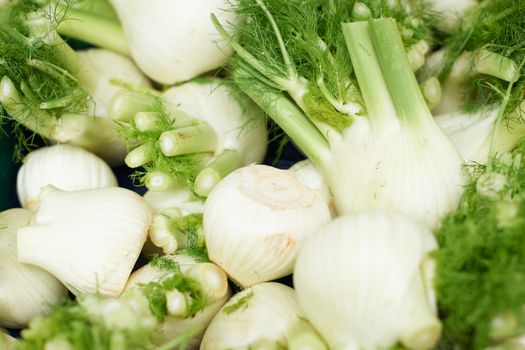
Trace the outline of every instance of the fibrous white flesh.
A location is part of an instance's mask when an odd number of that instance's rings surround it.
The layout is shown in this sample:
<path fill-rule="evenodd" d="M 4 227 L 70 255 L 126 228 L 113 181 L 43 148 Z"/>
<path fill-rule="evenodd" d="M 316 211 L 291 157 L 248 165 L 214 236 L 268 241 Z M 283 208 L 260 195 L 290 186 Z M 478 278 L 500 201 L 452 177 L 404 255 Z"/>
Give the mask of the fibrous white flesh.
<path fill-rule="evenodd" d="M 32 264 L 43 268 L 61 280 L 74 294 L 85 293 L 98 293 L 109 296 L 118 296 L 122 291 L 145 241 L 152 216 L 151 210 L 142 197 L 132 191 L 120 188 L 107 188 L 68 192 L 61 191 L 48 186 L 41 195 L 41 205 L 35 216 L 33 225 L 18 229 L 18 257 L 20 262 Z"/>
<path fill-rule="evenodd" d="M 122 88 L 116 81 L 141 87 L 149 87 L 151 84 L 130 59 L 108 50 L 95 48 L 77 52 L 78 57 L 82 65 L 80 69 L 89 69 L 91 77 L 88 81 L 83 82 L 91 97 L 90 108 L 87 114 L 85 130 L 81 137 L 74 139 L 71 143 L 85 148 L 97 154 L 113 165 L 121 164 L 126 154 L 126 142 L 116 131 L 116 124 L 108 118 L 107 107 L 113 95 Z"/>
<path fill-rule="evenodd" d="M 31 152 L 25 157 L 24 162 L 17 175 L 17 192 L 18 198 L 23 207 L 34 210 L 38 208 L 40 191 L 47 185 L 52 185 L 57 188 L 68 191 L 106 187 L 114 187 L 118 186 L 117 180 L 110 167 L 99 157 L 79 147 L 68 145 L 55 145 L 40 148 Z"/>
<path fill-rule="evenodd" d="M 215 349 L 219 350 L 232 349 L 249 349 L 254 345 L 262 341 L 267 341 L 279 344 L 284 348 L 286 344 L 286 336 L 293 326 L 303 319 L 304 315 L 298 304 L 296 293 L 292 288 L 278 283 L 270 282 L 255 285 L 234 295 L 216 315 L 206 331 L 201 344 L 200 350 Z M 240 305 L 238 303 L 244 298 L 245 302 Z M 237 303 L 237 309 L 229 310 L 229 308 L 234 308 Z"/>
<path fill-rule="evenodd" d="M 193 317 L 187 317 L 183 318 L 170 315 L 167 315 L 157 329 L 157 334 L 154 338 L 154 343 L 160 345 L 176 337 L 192 331 L 192 339 L 189 345 L 191 349 L 197 348 L 206 328 L 220 308 L 224 305 L 231 295 L 229 288 L 226 288 L 224 294 L 216 300 L 210 303 Z M 154 267 L 149 264 L 145 265 L 133 273 L 127 283 L 125 291 L 135 288 L 140 284 L 147 283 L 154 281 L 159 281 L 168 276 L 169 272 Z M 176 255 L 169 255 L 171 259 L 179 264 L 180 269 L 182 273 L 187 273 L 194 266 L 198 264 L 195 259 L 186 255 L 178 254 Z M 220 284 L 227 285 L 227 278 L 225 274 Z M 204 285 L 203 288 L 208 288 Z"/>
<path fill-rule="evenodd" d="M 114 6 L 127 37 L 133 59 L 144 73 L 152 79 L 160 83 L 169 84 L 188 80 L 223 65 L 232 54 L 231 46 L 218 35 L 210 19 L 211 12 L 217 14 L 225 25 L 236 22 L 236 17 L 233 11 L 224 11 L 232 6 L 225 0 L 178 1 L 166 0 L 157 0 L 153 3 L 140 0 L 110 0 Z"/>
<path fill-rule="evenodd" d="M 222 267 L 235 282 L 243 286 L 247 286 L 281 277 L 291 273 L 298 250 L 303 240 L 317 228 L 330 220 L 330 213 L 327 205 L 320 192 L 312 190 L 300 182 L 289 172 L 263 165 L 251 165 L 232 172 L 217 185 L 206 200 L 204 213 L 203 224 L 205 239 L 210 260 Z"/>
<path fill-rule="evenodd" d="M 463 178 L 460 171 L 463 160 L 458 152 L 438 127 L 430 119 L 429 126 L 422 125 L 415 131 L 399 122 L 394 121 L 388 125 L 381 125 L 378 129 L 365 118 L 356 118 L 351 128 L 346 130 L 342 140 L 335 140 L 331 143 L 332 159 L 330 166 L 324 172 L 333 194 L 338 213 L 354 213 L 362 210 L 395 208 L 410 214 L 414 218 L 432 227 L 438 224 L 440 218 L 456 206 L 462 191 Z"/>
<path fill-rule="evenodd" d="M 407 348 L 420 349 L 430 349 L 438 339 L 441 326 L 436 314 L 435 295 L 433 289 L 434 264 L 427 254 L 438 246 L 431 231 L 401 213 L 389 211 L 373 211 L 338 217 L 307 239 L 300 251 L 294 271 L 294 283 L 300 304 L 306 316 L 328 342 L 331 349 L 365 349 L 388 348 L 400 340 Z"/>
<path fill-rule="evenodd" d="M 31 211 L 24 209 L 12 209 L 0 213 L 0 327 L 21 328 L 26 326 L 33 317 L 50 311 L 49 306 L 58 302 L 67 295 L 67 289 L 54 277 L 47 272 L 37 267 L 17 262 L 17 253 L 16 230 L 20 227 L 28 225 L 31 217 Z"/>
<path fill-rule="evenodd" d="M 265 155 L 267 143 L 266 128 L 263 120 L 256 115 L 257 109 L 248 100 L 243 101 L 244 105 L 234 97 L 228 87 L 222 84 L 220 80 L 216 79 L 204 82 L 190 82 L 167 90 L 163 95 L 164 104 L 167 110 L 180 110 L 197 119 L 207 122 L 215 130 L 218 140 L 215 152 L 216 156 L 226 150 L 237 150 L 240 155 L 242 165 L 261 162 Z"/>
<path fill-rule="evenodd" d="M 160 213 L 165 210 L 175 208 L 180 210 L 181 215 L 186 215 L 196 213 L 202 213 L 204 209 L 204 203 L 195 197 L 191 191 L 186 186 L 182 186 L 163 191 L 149 191 L 144 194 L 144 199 L 149 203 L 156 213 Z"/>

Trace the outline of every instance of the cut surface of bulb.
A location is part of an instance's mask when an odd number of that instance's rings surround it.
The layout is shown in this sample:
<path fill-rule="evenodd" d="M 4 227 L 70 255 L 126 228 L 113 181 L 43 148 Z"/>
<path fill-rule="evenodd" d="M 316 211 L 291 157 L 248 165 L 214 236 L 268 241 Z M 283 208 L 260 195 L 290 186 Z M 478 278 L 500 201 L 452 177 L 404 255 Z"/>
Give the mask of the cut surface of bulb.
<path fill-rule="evenodd" d="M 223 268 L 234 281 L 242 286 L 247 286 L 281 277 L 291 273 L 297 252 L 303 240 L 317 228 L 330 220 L 330 211 L 320 192 L 311 189 L 297 180 L 290 172 L 263 165 L 251 165 L 232 172 L 216 186 L 207 199 L 203 217 L 203 226 L 205 239 L 210 260 Z"/>
<path fill-rule="evenodd" d="M 31 152 L 25 157 L 24 162 L 17 175 L 17 193 L 19 201 L 23 207 L 34 210 L 38 207 L 40 191 L 46 186 L 51 185 L 62 190 L 69 191 L 107 187 L 114 187 L 118 186 L 116 178 L 112 170 L 104 161 L 94 154 L 79 147 L 68 145 L 56 145 L 40 148 Z"/>
<path fill-rule="evenodd" d="M 435 295 L 433 287 L 434 263 L 427 254 L 438 246 L 430 230 L 402 213 L 376 210 L 338 217 L 306 240 L 299 254 L 294 271 L 294 282 L 300 305 L 307 317 L 333 349 L 365 349 L 388 348 L 399 341 L 408 349 L 431 349 L 440 337 L 441 325 L 437 316 Z"/>
<path fill-rule="evenodd" d="M 34 217 L 34 224 L 19 229 L 17 234 L 18 244 L 18 258 L 20 262 L 36 265 L 46 270 L 58 278 L 76 295 L 83 293 L 99 293 L 105 296 L 118 296 L 122 291 L 147 237 L 148 228 L 152 219 L 152 213 L 150 208 L 141 196 L 129 190 L 121 188 L 106 188 L 67 192 L 48 186 L 41 196 L 41 205 Z"/>
<path fill-rule="evenodd" d="M 17 259 L 17 251 L 16 232 L 18 228 L 29 224 L 32 212 L 26 209 L 9 209 L 0 213 L 0 315 L 0 326 L 12 328 L 24 328 L 34 316 L 46 313 L 51 310 L 49 306 L 58 302 L 67 296 L 67 289 L 54 277 L 40 268 L 30 265 L 19 263 Z"/>

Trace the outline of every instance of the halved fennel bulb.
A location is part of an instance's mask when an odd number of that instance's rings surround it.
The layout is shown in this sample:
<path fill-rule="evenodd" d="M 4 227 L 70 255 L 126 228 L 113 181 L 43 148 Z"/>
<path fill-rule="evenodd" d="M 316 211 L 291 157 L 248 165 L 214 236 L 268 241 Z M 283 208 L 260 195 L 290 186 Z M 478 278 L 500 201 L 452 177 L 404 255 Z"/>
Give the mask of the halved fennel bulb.
<path fill-rule="evenodd" d="M 24 328 L 34 316 L 46 313 L 51 310 L 49 306 L 58 302 L 67 296 L 67 289 L 52 275 L 38 267 L 17 262 L 17 253 L 16 230 L 29 224 L 32 212 L 25 209 L 11 209 L 0 213 L 0 326 L 14 328 Z"/>
<path fill-rule="evenodd" d="M 204 235 L 210 260 L 222 267 L 234 281 L 244 287 L 282 277 L 292 272 L 293 267 L 298 250 L 304 239 L 322 225 L 330 220 L 330 212 L 326 202 L 319 191 L 313 190 L 300 182 L 289 172 L 264 165 L 251 165 L 232 172 L 215 187 L 205 203 L 203 222 Z"/>
<path fill-rule="evenodd" d="M 118 186 L 116 178 L 110 167 L 104 161 L 94 154 L 77 146 L 69 145 L 56 145 L 40 148 L 29 153 L 25 158 L 17 176 L 17 195 L 22 207 L 34 210 L 39 206 L 39 196 L 42 189 L 48 185 L 52 185 L 57 188 L 68 191 L 106 187 L 114 187 Z"/>
<path fill-rule="evenodd" d="M 306 349 L 320 350 L 327 349 L 323 341 L 305 319 L 304 314 L 299 306 L 295 290 L 285 285 L 273 282 L 268 282 L 255 285 L 237 293 L 227 302 L 217 314 L 207 329 L 201 344 L 200 350 L 253 349 L 289 349 L 293 350 Z"/>
<path fill-rule="evenodd" d="M 211 13 L 220 13 L 221 20 L 225 25 L 235 22 L 236 16 L 233 12 L 226 10 L 231 7 L 228 1 L 218 0 L 183 1 L 159 0 L 153 2 L 147 2 L 140 0 L 110 0 L 116 11 L 122 25 L 131 50 L 131 55 L 142 71 L 153 80 L 163 84 L 170 84 L 188 80 L 225 64 L 232 52 L 231 46 L 218 35 L 210 20 Z"/>
<path fill-rule="evenodd" d="M 51 273 L 67 286 L 70 291 L 77 295 L 84 293 L 99 293 L 106 296 L 118 296 L 122 291 L 146 239 L 148 230 L 152 217 L 151 209 L 141 196 L 129 190 L 118 187 L 66 192 L 50 186 L 45 188 L 41 195 L 41 205 L 35 215 L 31 225 L 18 229 L 17 235 L 18 243 L 18 258 L 20 262 L 36 265 Z"/>
<path fill-rule="evenodd" d="M 428 256 L 429 252 L 437 248 L 437 244 L 430 230 L 402 213 L 376 210 L 338 217 L 306 240 L 298 256 L 294 272 L 294 283 L 300 304 L 306 316 L 329 344 L 330 349 L 367 349 L 388 348 L 399 342 L 405 347 L 411 349 L 431 349 L 440 337 L 441 324 L 437 316 L 435 294 L 433 289 L 434 261 Z"/>

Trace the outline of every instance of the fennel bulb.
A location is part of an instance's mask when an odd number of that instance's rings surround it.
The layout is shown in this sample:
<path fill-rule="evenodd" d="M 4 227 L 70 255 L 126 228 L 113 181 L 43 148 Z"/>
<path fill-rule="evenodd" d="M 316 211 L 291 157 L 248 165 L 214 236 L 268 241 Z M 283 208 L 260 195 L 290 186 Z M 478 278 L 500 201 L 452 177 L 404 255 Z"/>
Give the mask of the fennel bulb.
<path fill-rule="evenodd" d="M 118 186 L 117 180 L 111 169 L 102 159 L 86 150 L 72 145 L 56 145 L 40 148 L 29 153 L 24 159 L 17 176 L 17 193 L 19 201 L 23 207 L 33 210 L 37 209 L 40 201 L 39 197 L 41 190 L 49 184 L 61 190 L 70 191 Z"/>
<path fill-rule="evenodd" d="M 323 341 L 307 321 L 298 303 L 295 290 L 285 285 L 273 282 L 268 282 L 254 285 L 235 294 L 221 309 L 213 319 L 206 331 L 200 347 L 201 350 L 250 349 L 279 349 L 284 348 L 293 350 L 306 349 L 314 349 L 318 350 L 327 349 Z"/>
<path fill-rule="evenodd" d="M 297 180 L 290 172 L 263 165 L 252 165 L 238 169 L 230 174 L 217 185 L 206 200 L 203 217 L 203 226 L 205 242 L 210 260 L 220 266 L 235 283 L 245 287 L 282 277 L 292 272 L 298 250 L 305 238 L 331 219 L 330 212 L 326 202 L 319 191 L 313 190 Z"/>
<path fill-rule="evenodd" d="M 338 217 L 308 238 L 301 249 L 294 270 L 294 283 L 300 305 L 306 316 L 328 343 L 331 349 L 367 349 L 388 348 L 399 342 L 409 349 L 431 349 L 440 338 L 441 324 L 437 316 L 435 294 L 433 290 L 434 264 L 428 253 L 438 247 L 431 231 L 402 213 L 376 210 Z"/>
<path fill-rule="evenodd" d="M 118 296 L 122 291 L 146 239 L 152 216 L 151 210 L 141 196 L 129 190 L 113 187 L 67 192 L 48 186 L 41 193 L 40 206 L 29 226 L 19 228 L 17 232 L 18 256 L 19 262 L 38 266 L 48 271 L 66 285 L 70 291 L 76 295 L 84 293 L 97 293 L 108 296 Z"/>
<path fill-rule="evenodd" d="M 160 261 L 154 260 L 136 271 L 132 274 L 126 286 L 126 290 L 139 289 L 144 285 L 151 282 L 161 283 L 165 279 L 175 272 L 165 266 L 173 263 L 177 264 L 182 274 L 194 279 L 199 283 L 200 288 L 205 295 L 205 303 L 200 310 L 191 315 L 191 303 L 199 303 L 186 293 L 180 294 L 171 292 L 166 293 L 166 309 L 167 313 L 157 327 L 156 334 L 152 339 L 154 343 L 159 345 L 179 336 L 190 334 L 189 343 L 190 348 L 197 348 L 207 327 L 215 315 L 231 295 L 226 274 L 216 266 L 209 263 L 200 263 L 190 256 L 182 254 L 162 256 Z"/>
<path fill-rule="evenodd" d="M 267 139 L 265 123 L 260 112 L 246 96 L 236 96 L 220 79 L 206 79 L 199 81 L 194 81 L 170 88 L 158 96 L 128 91 L 123 91 L 112 99 L 109 116 L 117 120 L 126 121 L 121 132 L 135 148 L 126 156 L 126 164 L 133 168 L 143 166 L 147 169 L 140 178 L 150 190 L 161 191 L 178 186 L 183 182 L 187 182 L 198 195 L 206 196 L 223 177 L 233 170 L 244 165 L 262 161 L 265 155 Z"/>
<path fill-rule="evenodd" d="M 17 262 L 17 251 L 16 230 L 20 227 L 26 226 L 30 223 L 31 211 L 23 209 L 11 209 L 0 213 L 0 326 L 14 328 L 21 328 L 26 326 L 32 318 L 38 315 L 51 312 L 50 305 L 58 302 L 67 296 L 67 289 L 54 277 L 47 272 L 37 267 Z"/>
<path fill-rule="evenodd" d="M 220 12 L 221 21 L 226 25 L 236 23 L 236 16 L 230 9 L 230 3 L 223 0 L 208 0 L 177 2 L 170 0 L 157 0 L 153 3 L 139 0 L 110 0 L 116 11 L 128 41 L 133 59 L 147 76 L 156 81 L 163 84 L 173 84 L 191 79 L 225 64 L 232 52 L 231 48 L 216 32 L 209 19 L 210 14 Z"/>
<path fill-rule="evenodd" d="M 109 79 L 116 79 L 121 82 L 149 86 L 149 82 L 138 70 L 129 59 L 116 54 L 95 49 L 78 54 L 59 36 L 55 30 L 64 14 L 60 12 L 60 6 L 52 7 L 56 11 L 50 14 L 44 4 L 36 4 L 18 0 L 0 8 L 1 26 L 0 55 L 3 59 L 0 69 L 0 100 L 3 110 L 19 124 L 49 140 L 60 142 L 73 142 L 98 154 L 114 165 L 122 161 L 125 145 L 116 135 L 113 122 L 104 117 L 104 100 L 110 98 Z M 22 133 L 17 133 L 20 145 L 28 148 L 28 142 Z"/>
<path fill-rule="evenodd" d="M 413 73 L 404 46 L 424 39 L 424 15 L 418 12 L 408 12 L 399 5 L 368 1 L 371 15 L 384 13 L 400 17 L 401 28 L 412 22 L 412 35 L 402 38 L 395 20 L 383 18 L 359 22 L 349 22 L 353 17 L 350 7 L 341 2 L 327 2 L 323 9 L 297 1 L 282 2 L 275 0 L 258 1 L 246 0 L 240 2 L 238 10 L 249 18 L 247 25 L 242 25 L 237 36 L 230 36 L 216 20 L 216 25 L 221 34 L 231 42 L 238 56 L 232 63 L 234 80 L 288 135 L 322 173 L 333 195 L 336 209 L 339 214 L 351 213 L 374 208 L 396 208 L 431 226 L 436 226 L 442 216 L 456 207 L 462 191 L 463 177 L 461 172 L 462 158 L 453 145 L 435 123 Z M 263 37 L 261 28 L 266 28 L 274 34 L 272 38 Z M 296 28 L 301 28 L 301 35 L 296 35 Z M 305 21 L 312 25 L 298 25 Z M 317 16 L 320 11 L 327 16 Z M 331 28 L 322 31 L 318 28 Z"/>

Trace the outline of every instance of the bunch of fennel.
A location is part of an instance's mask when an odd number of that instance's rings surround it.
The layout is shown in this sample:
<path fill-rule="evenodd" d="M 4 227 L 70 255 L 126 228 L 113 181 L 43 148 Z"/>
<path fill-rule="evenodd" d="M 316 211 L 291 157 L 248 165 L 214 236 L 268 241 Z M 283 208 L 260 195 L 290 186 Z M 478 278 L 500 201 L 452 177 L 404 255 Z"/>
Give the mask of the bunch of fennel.
<path fill-rule="evenodd" d="M 238 26 L 235 35 L 231 35 L 214 19 L 215 24 L 225 39 L 231 42 L 237 54 L 231 63 L 234 81 L 247 94 L 280 126 L 323 174 L 333 195 L 337 212 L 341 214 L 376 208 L 396 208 L 431 226 L 436 226 L 442 216 L 455 208 L 462 191 L 461 157 L 453 145 L 435 123 L 413 72 L 410 59 L 412 50 L 421 53 L 420 46 L 430 40 L 421 10 L 406 11 L 401 5 L 384 2 L 286 1 L 271 1 L 242 0 L 235 9 L 248 20 Z M 393 16 L 399 24 L 392 19 L 374 19 L 381 16 Z"/>

